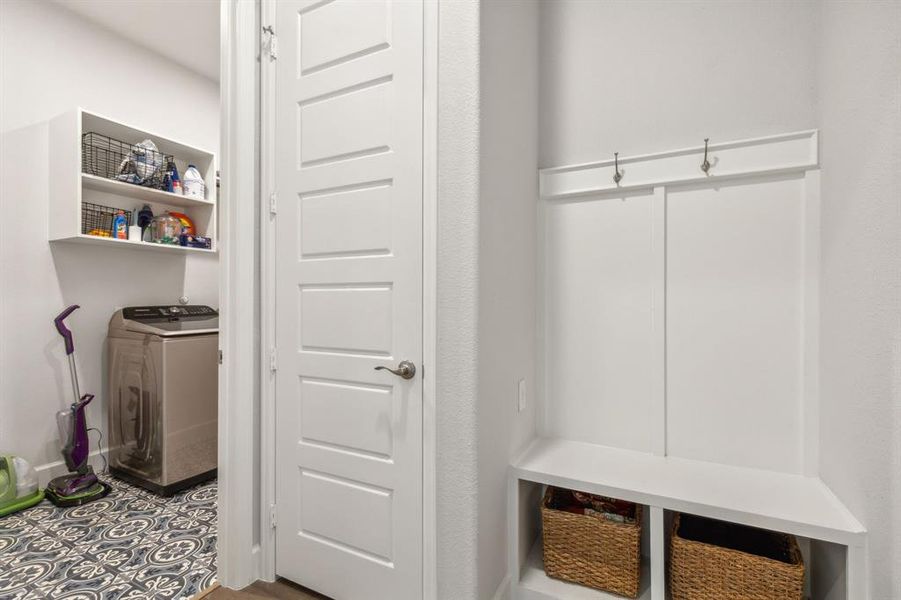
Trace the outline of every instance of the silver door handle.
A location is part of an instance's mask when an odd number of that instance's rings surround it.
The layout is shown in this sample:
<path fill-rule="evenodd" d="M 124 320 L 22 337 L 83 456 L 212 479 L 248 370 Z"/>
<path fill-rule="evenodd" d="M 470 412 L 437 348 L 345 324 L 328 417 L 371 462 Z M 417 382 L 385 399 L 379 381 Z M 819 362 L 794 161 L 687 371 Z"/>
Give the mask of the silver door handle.
<path fill-rule="evenodd" d="M 386 370 L 397 376 L 408 380 L 413 378 L 416 373 L 416 368 L 413 362 L 406 360 L 399 362 L 397 369 L 393 369 L 383 366 L 379 366 L 375 367 L 375 370 Z"/>

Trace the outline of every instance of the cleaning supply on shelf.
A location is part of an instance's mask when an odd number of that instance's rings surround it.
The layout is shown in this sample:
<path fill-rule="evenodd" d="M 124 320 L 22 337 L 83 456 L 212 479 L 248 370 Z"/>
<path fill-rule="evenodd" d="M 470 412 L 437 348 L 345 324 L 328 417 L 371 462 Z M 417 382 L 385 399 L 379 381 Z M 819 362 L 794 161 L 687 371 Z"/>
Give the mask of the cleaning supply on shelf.
<path fill-rule="evenodd" d="M 116 239 L 128 239 L 128 228 L 127 219 L 123 210 L 119 210 L 113 220 L 113 225 L 112 229 L 113 235 Z"/>
<path fill-rule="evenodd" d="M 142 241 L 142 230 L 140 226 L 136 225 L 130 225 L 128 228 L 128 241 L 135 241 L 139 242 Z"/>
<path fill-rule="evenodd" d="M 177 194 L 183 194 L 182 186 L 177 167 L 174 161 L 170 160 L 167 165 L 164 179 L 166 186 L 166 191 Z"/>
<path fill-rule="evenodd" d="M 137 222 L 136 224 L 141 228 L 141 232 L 139 241 L 147 241 L 147 229 L 153 220 L 153 211 L 151 209 L 149 204 L 145 204 L 143 208 L 138 211 Z"/>
<path fill-rule="evenodd" d="M 184 195 L 201 199 L 205 199 L 205 186 L 204 181 L 198 169 L 193 164 L 189 164 L 182 179 Z"/>

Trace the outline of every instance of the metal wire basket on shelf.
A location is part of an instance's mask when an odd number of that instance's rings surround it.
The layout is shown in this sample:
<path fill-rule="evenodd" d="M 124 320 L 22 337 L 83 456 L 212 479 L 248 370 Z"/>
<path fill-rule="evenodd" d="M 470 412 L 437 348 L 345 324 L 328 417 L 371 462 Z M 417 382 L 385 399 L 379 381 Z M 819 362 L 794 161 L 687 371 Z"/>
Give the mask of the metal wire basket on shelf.
<path fill-rule="evenodd" d="M 98 237 L 114 237 L 113 226 L 113 220 L 120 210 L 123 212 L 127 223 L 132 223 L 132 211 L 85 202 L 82 202 L 82 234 L 90 235 Z"/>
<path fill-rule="evenodd" d="M 157 189 L 166 189 L 165 174 L 167 165 L 174 161 L 173 156 L 160 153 L 150 139 L 134 145 L 94 132 L 88 132 L 82 135 L 82 172 L 105 178 Z"/>

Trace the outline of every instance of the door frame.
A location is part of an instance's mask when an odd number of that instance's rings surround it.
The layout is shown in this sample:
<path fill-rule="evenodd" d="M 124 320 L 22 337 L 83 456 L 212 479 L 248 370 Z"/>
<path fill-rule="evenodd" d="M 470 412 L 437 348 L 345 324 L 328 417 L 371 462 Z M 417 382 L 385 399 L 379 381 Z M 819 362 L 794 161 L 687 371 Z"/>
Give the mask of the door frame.
<path fill-rule="evenodd" d="M 259 192 L 256 196 L 260 227 L 259 263 L 260 341 L 258 361 L 260 366 L 260 490 L 259 513 L 260 533 L 259 546 L 250 548 L 256 578 L 273 581 L 275 577 L 276 535 L 272 525 L 276 477 L 276 417 L 274 356 L 275 324 L 275 220 L 270 199 L 276 191 L 274 167 L 275 64 L 268 51 L 268 41 L 260 38 L 255 20 L 243 19 L 235 23 L 238 29 L 251 28 L 239 34 L 235 31 L 227 31 L 223 20 L 223 50 L 226 34 L 246 39 L 250 34 L 261 40 L 257 44 L 260 70 L 259 101 Z M 424 600 L 435 600 L 437 596 L 437 384 L 437 243 L 438 221 L 437 169 L 438 151 L 438 0 L 424 0 L 423 44 L 423 180 L 422 265 L 423 349 L 422 498 L 422 596 Z M 260 10 L 260 28 L 271 25 L 274 29 L 276 0 L 256 0 Z M 249 296 L 257 284 L 252 273 L 241 272 L 234 280 L 239 289 Z M 235 78 L 228 80 L 223 76 L 223 104 L 243 92 Z M 232 426 L 253 434 L 253 420 L 247 419 Z M 242 4 L 241 0 L 223 0 L 223 4 Z M 240 397 L 232 395 L 228 403 L 240 403 Z M 224 235 L 230 236 L 234 233 L 231 228 L 223 227 Z M 220 567 L 220 580 L 229 581 L 223 574 Z M 231 149 L 223 144 L 223 155 Z M 235 466 L 227 463 L 224 468 L 232 470 Z M 229 481 L 241 481 L 238 475 Z M 220 531 L 226 529 L 220 519 Z"/>
<path fill-rule="evenodd" d="M 257 195 L 256 168 L 257 90 L 244 82 L 255 79 L 257 71 L 257 1 L 220 0 L 220 148 L 221 190 L 219 208 L 219 260 L 220 346 L 218 440 L 218 579 L 223 586 L 235 589 L 246 587 L 259 577 L 259 547 L 254 544 L 254 522 L 246 516 L 253 513 L 257 493 L 253 485 L 256 468 L 256 452 L 254 418 L 256 385 L 253 366 L 256 362 L 254 309 L 257 303 L 256 266 L 257 246 L 253 230 L 237 225 L 253 221 Z"/>

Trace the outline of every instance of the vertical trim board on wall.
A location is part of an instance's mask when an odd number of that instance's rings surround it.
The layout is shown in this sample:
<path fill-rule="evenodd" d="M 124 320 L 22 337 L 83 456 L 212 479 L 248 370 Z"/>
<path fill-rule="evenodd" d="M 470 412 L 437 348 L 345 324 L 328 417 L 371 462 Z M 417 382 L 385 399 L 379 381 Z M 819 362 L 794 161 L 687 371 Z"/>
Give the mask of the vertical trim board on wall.
<path fill-rule="evenodd" d="M 665 456 L 667 452 L 666 401 L 666 238 L 667 202 L 666 188 L 661 186 L 654 188 L 651 210 L 652 264 L 656 272 L 652 275 L 652 324 L 651 331 L 653 336 L 651 361 L 652 383 L 650 404 L 651 410 L 648 419 L 650 436 L 649 448 L 656 455 Z"/>
<path fill-rule="evenodd" d="M 241 83 L 255 80 L 257 41 L 256 3 L 227 0 L 221 3 L 222 177 L 220 292 L 220 343 L 223 359 L 219 369 L 219 486 L 218 577 L 223 586 L 240 589 L 252 583 L 259 572 L 253 537 L 253 508 L 256 491 L 250 483 L 254 478 L 256 449 L 253 412 L 255 392 L 254 369 L 247 366 L 257 364 L 254 349 L 254 303 L 256 299 L 255 261 L 256 252 L 253 231 L 238 225 L 253 221 L 256 202 L 238 202 L 239 198 L 256 200 L 257 193 L 254 169 L 235 167 L 254 164 L 257 126 L 255 111 L 258 89 Z"/>
<path fill-rule="evenodd" d="M 803 271 L 804 281 L 804 314 L 802 347 L 804 351 L 802 412 L 801 419 L 803 435 L 800 441 L 802 445 L 803 473 L 809 476 L 817 476 L 819 469 L 819 425 L 820 417 L 819 402 L 820 380 L 819 352 L 820 342 L 820 289 L 819 285 L 820 269 L 820 174 L 818 170 L 811 170 L 805 174 Z"/>

